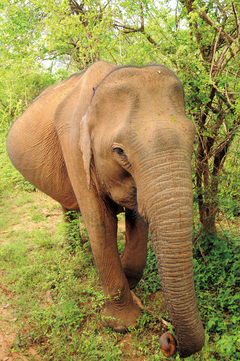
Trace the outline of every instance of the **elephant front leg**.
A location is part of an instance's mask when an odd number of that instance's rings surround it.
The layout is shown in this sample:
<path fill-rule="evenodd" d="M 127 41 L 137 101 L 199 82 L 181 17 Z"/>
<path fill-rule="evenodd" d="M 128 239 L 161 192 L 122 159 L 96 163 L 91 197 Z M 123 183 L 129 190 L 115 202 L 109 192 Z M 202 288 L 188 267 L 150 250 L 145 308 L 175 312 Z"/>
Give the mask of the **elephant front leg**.
<path fill-rule="evenodd" d="M 126 242 L 124 251 L 121 257 L 121 261 L 123 269 L 128 281 L 130 289 L 134 288 L 140 280 L 143 274 L 143 271 L 146 264 L 147 252 L 148 228 L 147 224 L 143 220 L 138 213 L 128 209 L 127 208 L 125 213 L 126 235 Z"/>
<path fill-rule="evenodd" d="M 141 310 L 133 301 L 128 282 L 123 270 L 118 252 L 117 241 L 117 218 L 113 211 L 103 205 L 97 212 L 92 211 L 91 214 L 84 214 L 85 221 L 89 236 L 92 249 L 93 255 L 105 296 L 105 308 L 103 314 L 103 322 L 104 326 L 113 328 L 116 332 L 126 332 L 127 328 L 131 326 L 137 327 L 136 319 L 140 316 Z"/>

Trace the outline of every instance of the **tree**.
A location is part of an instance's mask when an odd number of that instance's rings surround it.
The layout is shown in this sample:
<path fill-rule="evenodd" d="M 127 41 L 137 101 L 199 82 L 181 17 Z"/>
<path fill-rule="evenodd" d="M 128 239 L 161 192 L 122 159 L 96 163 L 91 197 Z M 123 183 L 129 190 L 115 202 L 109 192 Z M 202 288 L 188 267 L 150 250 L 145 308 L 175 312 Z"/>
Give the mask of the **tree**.
<path fill-rule="evenodd" d="M 234 138 L 239 132 L 240 119 L 239 106 L 239 82 L 240 72 L 239 67 L 240 31 L 238 14 L 240 10 L 234 2 L 220 1 L 206 2 L 186 0 L 182 2 L 186 10 L 190 33 L 195 53 L 199 58 L 199 66 L 196 74 L 199 79 L 199 71 L 202 71 L 201 77 L 205 84 L 196 84 L 192 87 L 193 95 L 191 102 L 196 104 L 192 108 L 192 113 L 196 121 L 198 133 L 198 146 L 196 154 L 196 163 L 195 174 L 198 197 L 200 220 L 205 231 L 216 232 L 215 218 L 219 210 L 218 190 L 219 182 L 219 176 Z M 200 86 L 204 86 L 204 94 L 202 94 Z"/>
<path fill-rule="evenodd" d="M 40 25 L 41 16 L 34 5 L 26 6 L 25 2 L 9 2 L 2 0 L 0 2 L 0 25 L 1 29 L 0 36 L 0 81 L 1 85 L 0 90 L 0 123 L 2 127 L 9 127 L 9 122 L 19 116 L 34 98 L 38 95 L 41 90 L 53 82 L 53 77 L 50 72 L 45 72 L 40 60 L 40 56 L 38 46 L 38 42 L 42 35 L 42 29 Z"/>

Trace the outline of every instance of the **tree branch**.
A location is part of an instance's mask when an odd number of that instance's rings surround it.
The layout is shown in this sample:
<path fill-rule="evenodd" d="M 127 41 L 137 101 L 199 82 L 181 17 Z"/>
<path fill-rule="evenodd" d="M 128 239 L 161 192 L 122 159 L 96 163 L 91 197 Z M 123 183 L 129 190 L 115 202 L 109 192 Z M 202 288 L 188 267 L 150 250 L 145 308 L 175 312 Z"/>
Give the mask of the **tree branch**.
<path fill-rule="evenodd" d="M 197 8 L 198 8 L 200 17 L 208 24 L 213 27 L 216 31 L 220 32 L 220 29 L 211 19 L 198 5 Z M 231 43 L 232 43 L 236 40 L 233 38 L 222 29 L 222 35 L 224 38 L 226 42 L 229 46 L 230 48 Z"/>
<path fill-rule="evenodd" d="M 214 60 L 217 48 L 217 47 L 220 37 L 222 29 L 221 27 L 220 30 L 218 33 L 217 38 L 215 42 L 212 56 L 212 59 L 210 71 L 210 77 L 211 77 L 213 69 L 214 64 Z"/>
<path fill-rule="evenodd" d="M 237 29 L 237 33 L 238 43 L 240 39 L 240 24 L 238 16 L 236 9 L 236 8 L 233 2 L 232 1 L 232 6 L 235 19 L 236 29 Z"/>
<path fill-rule="evenodd" d="M 226 145 L 226 144 L 232 140 L 234 136 L 240 128 L 240 116 L 238 120 L 236 123 L 236 125 L 228 134 L 218 145 L 214 150 L 212 149 L 205 158 L 204 160 L 207 159 L 211 158 L 214 155 L 221 152 L 222 150 Z"/>

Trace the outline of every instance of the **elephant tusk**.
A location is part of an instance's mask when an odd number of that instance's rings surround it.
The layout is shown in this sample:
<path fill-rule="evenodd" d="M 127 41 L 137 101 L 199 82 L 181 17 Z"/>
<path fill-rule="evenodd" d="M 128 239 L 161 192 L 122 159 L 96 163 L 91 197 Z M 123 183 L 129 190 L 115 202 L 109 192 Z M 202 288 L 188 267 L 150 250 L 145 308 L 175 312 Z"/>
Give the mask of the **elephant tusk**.
<path fill-rule="evenodd" d="M 164 319 L 162 317 L 161 320 L 162 324 L 168 327 L 168 329 L 171 324 Z"/>
<path fill-rule="evenodd" d="M 138 307 L 142 310 L 144 310 L 145 309 L 140 299 L 141 298 L 138 298 L 132 290 L 130 291 L 133 299 L 133 301 L 137 306 L 138 304 Z"/>
<path fill-rule="evenodd" d="M 151 311 L 147 308 L 144 307 L 139 297 L 138 298 L 132 290 L 130 291 L 133 299 L 133 302 L 139 306 L 139 307 L 142 311 L 145 310 L 150 314 L 151 314 Z M 169 328 L 171 324 L 171 323 L 162 318 L 161 319 L 162 324 L 168 327 Z M 173 329 L 174 331 L 174 328 Z"/>
<path fill-rule="evenodd" d="M 165 332 L 165 333 L 161 335 L 160 340 L 160 344 L 161 350 L 164 356 L 166 357 L 170 357 L 174 355 L 176 351 L 176 344 L 177 344 L 175 339 L 171 333 L 169 332 Z"/>

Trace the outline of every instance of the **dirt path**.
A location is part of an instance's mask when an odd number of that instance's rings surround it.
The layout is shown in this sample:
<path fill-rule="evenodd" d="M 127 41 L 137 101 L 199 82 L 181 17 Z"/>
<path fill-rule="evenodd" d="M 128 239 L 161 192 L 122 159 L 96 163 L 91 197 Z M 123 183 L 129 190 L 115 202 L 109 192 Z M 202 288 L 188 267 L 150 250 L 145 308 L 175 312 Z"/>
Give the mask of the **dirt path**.
<path fill-rule="evenodd" d="M 14 311 L 12 308 L 11 295 L 10 291 L 1 284 L 2 275 L 0 270 L 0 343 L 0 361 L 25 361 L 42 360 L 33 346 L 25 349 L 21 346 L 21 352 L 18 352 L 18 346 L 20 341 L 16 330 L 17 328 L 16 322 L 17 320 L 14 315 Z M 29 211 L 22 214 L 19 218 L 19 223 L 14 225 L 14 230 L 21 228 L 29 230 L 29 231 L 39 226 L 39 223 L 36 223 L 32 220 L 27 219 L 29 216 Z M 52 223 L 61 222 L 61 211 L 59 207 L 48 213 L 43 207 L 42 213 L 43 217 L 50 217 L 52 221 L 47 224 L 48 228 L 52 227 Z M 54 207 L 56 203 L 45 195 L 39 192 L 35 192 L 31 195 L 34 199 L 34 204 L 47 205 Z M 9 241 L 5 236 L 8 232 L 8 230 L 1 232 L 0 246 L 6 245 Z M 12 210 L 13 212 L 21 208 L 16 206 L 12 200 Z M 21 207 L 30 207 L 27 203 Z M 41 200 L 44 199 L 44 202 Z"/>
<path fill-rule="evenodd" d="M 18 336 L 14 329 L 14 323 L 16 320 L 13 315 L 10 303 L 2 302 L 0 306 L 0 361 L 27 361 L 30 359 L 26 356 L 32 356 L 31 359 L 40 360 L 40 358 L 37 354 L 36 350 L 32 346 L 23 352 L 25 353 L 16 352 L 18 347 L 18 343 L 19 341 Z M 0 288 L 0 296 L 3 291 Z"/>

